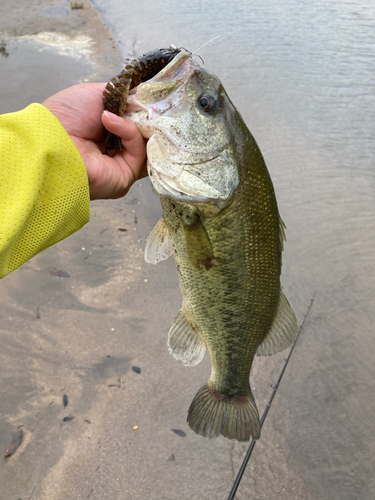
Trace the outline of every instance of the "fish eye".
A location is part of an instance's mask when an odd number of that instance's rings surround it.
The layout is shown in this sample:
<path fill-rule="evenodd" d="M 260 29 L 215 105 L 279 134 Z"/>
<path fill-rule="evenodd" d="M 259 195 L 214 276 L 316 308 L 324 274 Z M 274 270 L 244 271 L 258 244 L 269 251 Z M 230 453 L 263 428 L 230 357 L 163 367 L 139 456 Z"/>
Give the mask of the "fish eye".
<path fill-rule="evenodd" d="M 212 112 L 216 110 L 217 106 L 217 101 L 215 97 L 211 95 L 205 94 L 199 98 L 199 104 L 202 109 L 206 112 Z"/>

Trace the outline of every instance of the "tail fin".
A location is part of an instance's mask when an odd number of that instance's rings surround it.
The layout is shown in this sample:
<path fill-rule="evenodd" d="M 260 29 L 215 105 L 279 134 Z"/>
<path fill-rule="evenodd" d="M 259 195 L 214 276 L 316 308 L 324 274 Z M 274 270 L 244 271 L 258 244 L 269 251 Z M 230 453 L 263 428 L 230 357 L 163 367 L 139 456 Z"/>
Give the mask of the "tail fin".
<path fill-rule="evenodd" d="M 206 384 L 199 390 L 190 406 L 188 414 L 188 423 L 192 430 L 201 435 L 210 438 L 222 435 L 230 439 L 235 439 L 239 441 L 248 441 L 251 435 L 254 440 L 260 439 L 260 425 L 258 413 L 254 399 L 250 391 L 249 396 L 238 396 L 228 397 L 211 388 Z"/>

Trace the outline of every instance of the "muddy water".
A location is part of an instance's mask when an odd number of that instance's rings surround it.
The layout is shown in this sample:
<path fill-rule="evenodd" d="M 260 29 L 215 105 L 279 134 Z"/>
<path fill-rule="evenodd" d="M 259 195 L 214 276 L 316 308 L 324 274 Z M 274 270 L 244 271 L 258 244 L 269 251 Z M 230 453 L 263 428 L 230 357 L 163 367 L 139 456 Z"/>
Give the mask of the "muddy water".
<path fill-rule="evenodd" d="M 74 44 L 69 38 L 61 34 L 45 33 L 40 35 L 17 37 L 6 40 L 6 49 L 0 63 L 1 72 L 3 76 L 0 80 L 1 113 L 17 111 L 23 108 L 32 102 L 42 102 L 49 93 L 51 77 L 56 81 L 56 89 L 61 90 L 82 80 L 92 75 L 94 66 L 88 61 L 87 54 L 91 48 L 88 37 L 84 37 Z M 18 96 L 17 102 L 6 97 L 11 86 L 13 96 Z M 66 71 L 67 62 L 71 68 Z M 34 71 L 37 66 L 38 71 Z"/>
<path fill-rule="evenodd" d="M 238 498 L 369 499 L 375 495 L 373 476 L 375 448 L 373 437 L 375 354 L 373 338 L 374 311 L 375 223 L 375 82 L 374 78 L 375 42 L 375 6 L 364 0 L 248 2 L 244 0 L 209 2 L 165 0 L 161 3 L 142 1 L 129 7 L 120 0 L 95 0 L 95 5 L 118 38 L 124 57 L 173 43 L 193 51 L 210 39 L 220 35 L 219 39 L 199 51 L 208 69 L 217 74 L 260 145 L 274 182 L 281 214 L 288 228 L 283 264 L 283 285 L 300 321 L 314 293 L 315 302 L 256 451 L 238 493 Z M 232 449 L 233 469 L 237 467 L 245 449 L 236 444 Z M 254 377 L 263 370 L 267 360 L 255 366 Z"/>

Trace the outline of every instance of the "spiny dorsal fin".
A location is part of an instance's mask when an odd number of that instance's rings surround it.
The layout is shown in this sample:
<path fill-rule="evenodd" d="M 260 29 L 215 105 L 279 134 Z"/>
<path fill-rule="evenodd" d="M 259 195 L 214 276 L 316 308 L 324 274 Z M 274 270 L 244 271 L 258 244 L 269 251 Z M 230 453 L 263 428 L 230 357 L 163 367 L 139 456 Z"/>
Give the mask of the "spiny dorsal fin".
<path fill-rule="evenodd" d="M 194 366 L 201 362 L 205 353 L 206 346 L 187 319 L 183 309 L 181 308 L 176 318 L 174 323 L 169 332 L 168 341 L 168 345 L 169 351 L 176 360 L 181 360 L 184 365 L 189 366 Z"/>
<path fill-rule="evenodd" d="M 277 353 L 287 348 L 292 344 L 296 337 L 298 332 L 298 328 L 296 318 L 291 308 L 287 299 L 281 289 L 280 294 L 280 298 L 278 307 L 272 326 L 266 337 L 256 351 L 257 356 L 269 356 Z"/>
<path fill-rule="evenodd" d="M 173 254 L 173 247 L 172 242 L 168 228 L 162 216 L 161 218 L 150 233 L 147 239 L 145 250 L 145 260 L 147 263 L 156 264 L 161 261 L 166 259 Z"/>

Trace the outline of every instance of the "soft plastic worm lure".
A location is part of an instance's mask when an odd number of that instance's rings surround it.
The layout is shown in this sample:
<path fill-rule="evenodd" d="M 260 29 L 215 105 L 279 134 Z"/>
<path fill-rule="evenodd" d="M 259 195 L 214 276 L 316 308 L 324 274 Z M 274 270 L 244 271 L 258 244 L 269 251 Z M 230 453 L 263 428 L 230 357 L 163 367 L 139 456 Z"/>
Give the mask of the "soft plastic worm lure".
<path fill-rule="evenodd" d="M 168 64 L 179 53 L 181 49 L 171 45 L 169 48 L 155 49 L 134 60 L 124 68 L 119 75 L 113 78 L 107 85 L 103 93 L 104 103 L 105 109 L 120 116 L 124 115 L 129 91 L 141 83 L 146 81 L 152 78 Z M 109 134 L 106 141 L 106 145 L 109 150 L 115 148 L 122 150 L 122 145 L 121 140 L 112 134 Z"/>

